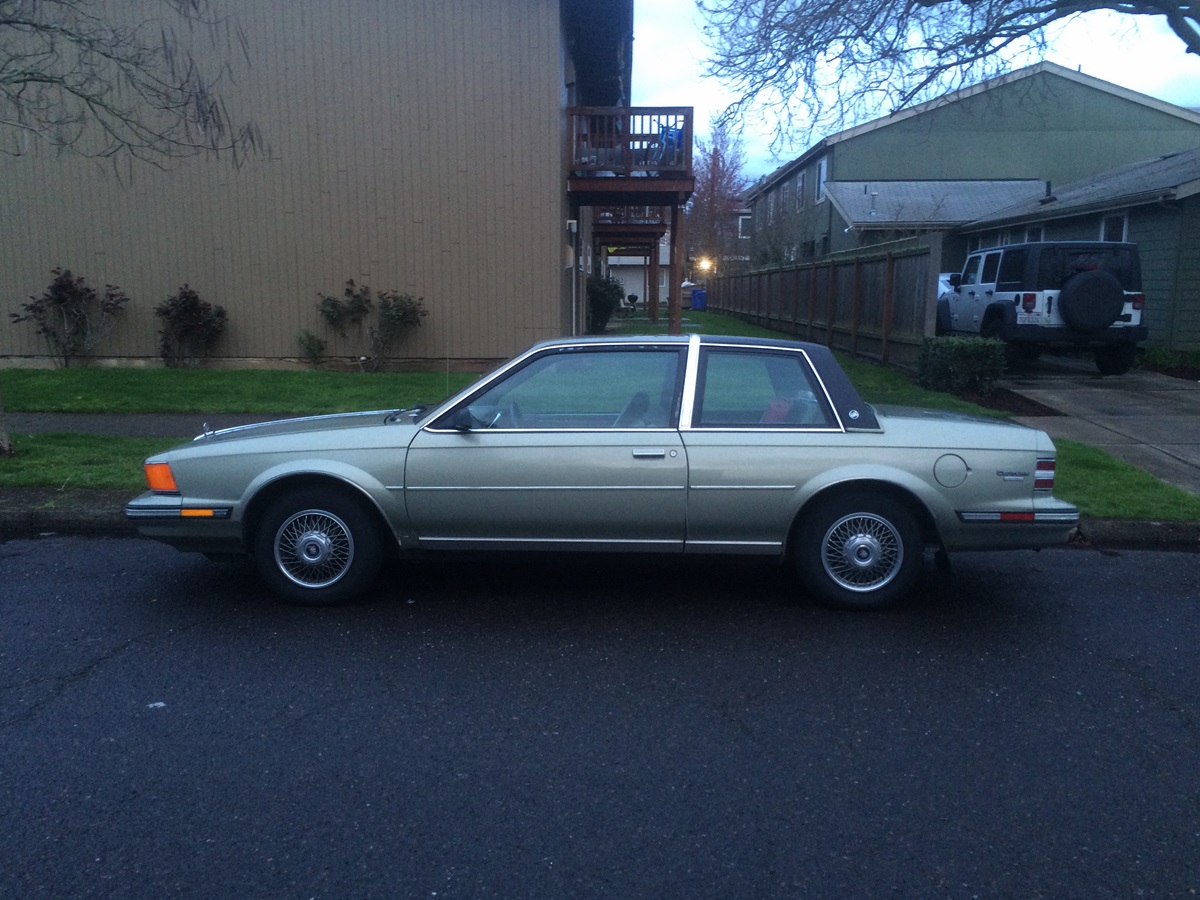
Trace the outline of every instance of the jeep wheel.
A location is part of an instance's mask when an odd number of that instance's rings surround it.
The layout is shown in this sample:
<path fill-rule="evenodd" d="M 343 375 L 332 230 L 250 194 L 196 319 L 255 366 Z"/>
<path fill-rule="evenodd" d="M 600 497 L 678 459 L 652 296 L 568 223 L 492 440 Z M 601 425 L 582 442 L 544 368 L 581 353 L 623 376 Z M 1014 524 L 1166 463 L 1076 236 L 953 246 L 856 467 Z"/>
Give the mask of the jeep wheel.
<path fill-rule="evenodd" d="M 1059 299 L 1059 312 L 1069 327 L 1079 332 L 1097 332 L 1112 325 L 1124 309 L 1125 295 L 1122 286 L 1113 274 L 1097 269 L 1079 272 L 1069 278 L 1062 287 Z"/>
<path fill-rule="evenodd" d="M 1103 375 L 1121 375 L 1127 373 L 1132 366 L 1136 356 L 1136 346 L 1132 344 L 1116 344 L 1098 348 L 1095 352 L 1095 361 L 1099 372 Z"/>

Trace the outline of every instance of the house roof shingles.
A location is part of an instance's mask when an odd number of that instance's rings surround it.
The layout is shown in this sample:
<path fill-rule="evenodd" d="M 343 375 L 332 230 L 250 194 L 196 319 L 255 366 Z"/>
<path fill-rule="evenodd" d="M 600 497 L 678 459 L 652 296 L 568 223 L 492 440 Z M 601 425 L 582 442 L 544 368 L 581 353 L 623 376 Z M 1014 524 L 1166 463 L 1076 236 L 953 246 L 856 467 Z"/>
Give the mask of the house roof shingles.
<path fill-rule="evenodd" d="M 1169 200 L 1181 200 L 1200 192 L 1200 147 L 1120 167 L 1112 171 L 1059 188 L 1051 187 L 1051 195 L 1024 199 L 1006 206 L 997 206 L 969 223 L 972 229 L 992 228 L 1002 224 L 1064 217 L 1068 215 Z"/>
<path fill-rule="evenodd" d="M 883 181 L 826 182 L 826 191 L 842 218 L 855 228 L 866 230 L 877 228 L 951 228 L 975 221 L 995 210 L 1044 194 L 1044 183 L 1036 180 L 1015 180 Z"/>

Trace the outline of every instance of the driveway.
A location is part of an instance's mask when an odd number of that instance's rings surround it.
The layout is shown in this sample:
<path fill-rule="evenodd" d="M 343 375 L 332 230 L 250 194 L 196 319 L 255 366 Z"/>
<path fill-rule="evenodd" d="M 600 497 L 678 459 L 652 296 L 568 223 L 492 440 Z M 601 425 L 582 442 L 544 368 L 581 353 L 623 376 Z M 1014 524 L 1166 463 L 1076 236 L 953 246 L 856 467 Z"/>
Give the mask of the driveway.
<path fill-rule="evenodd" d="M 1065 414 L 1061 416 L 1020 417 L 1016 420 L 1041 429 L 1055 438 L 1076 440 L 1101 449 L 1190 492 L 1200 495 L 1200 382 L 1137 370 L 1121 376 L 1099 376 L 1090 359 L 1048 356 L 1005 377 L 997 384 Z"/>

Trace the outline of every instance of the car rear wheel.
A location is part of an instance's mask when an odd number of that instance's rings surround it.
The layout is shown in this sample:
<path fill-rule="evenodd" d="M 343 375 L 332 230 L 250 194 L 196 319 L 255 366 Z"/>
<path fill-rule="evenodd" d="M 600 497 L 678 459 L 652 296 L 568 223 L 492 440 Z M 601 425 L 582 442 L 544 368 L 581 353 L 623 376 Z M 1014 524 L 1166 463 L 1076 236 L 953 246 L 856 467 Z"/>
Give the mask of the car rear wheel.
<path fill-rule="evenodd" d="M 824 605 L 845 609 L 881 609 L 895 604 L 911 590 L 921 571 L 924 548 L 920 528 L 914 516 L 903 504 L 891 498 L 863 490 L 829 498 L 805 515 L 797 534 L 794 556 L 798 574 L 809 591 Z"/>
<path fill-rule="evenodd" d="M 329 489 L 307 488 L 288 493 L 273 501 L 261 519 L 255 538 L 255 560 L 261 575 L 271 590 L 289 602 L 306 605 L 323 605 L 344 602 L 361 594 L 376 576 L 382 561 L 382 544 L 377 524 L 364 503 L 346 493 Z"/>
<path fill-rule="evenodd" d="M 1133 365 L 1136 357 L 1136 345 L 1130 344 L 1117 344 L 1098 348 L 1095 352 L 1095 361 L 1099 372 L 1103 375 L 1121 375 L 1127 373 Z"/>

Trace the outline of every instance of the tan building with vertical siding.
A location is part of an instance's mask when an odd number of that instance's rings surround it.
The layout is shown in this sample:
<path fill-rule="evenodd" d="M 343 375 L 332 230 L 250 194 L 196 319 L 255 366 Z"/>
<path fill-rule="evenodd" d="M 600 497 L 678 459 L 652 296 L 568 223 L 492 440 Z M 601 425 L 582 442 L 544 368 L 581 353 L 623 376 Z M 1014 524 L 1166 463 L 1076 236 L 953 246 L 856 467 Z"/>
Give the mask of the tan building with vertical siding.
<path fill-rule="evenodd" d="M 233 80 L 224 91 L 231 114 L 256 121 L 267 152 L 236 167 L 228 158 L 198 157 L 170 162 L 164 170 L 140 163 L 120 165 L 55 153 L 33 142 L 22 156 L 0 156 L 0 197 L 4 234 L 0 244 L 0 363 L 7 365 L 48 365 L 45 346 L 29 324 L 11 324 L 7 314 L 48 286 L 54 267 L 68 268 L 98 287 L 117 283 L 133 299 L 122 321 L 96 354 L 117 364 L 158 364 L 158 323 L 151 310 L 186 283 L 228 311 L 229 325 L 215 355 L 220 366 L 298 365 L 301 329 L 327 339 L 329 356 L 351 357 L 362 342 L 344 341 L 326 329 L 316 309 L 320 294 L 340 294 L 346 281 L 423 296 L 429 315 L 395 350 L 403 364 L 459 364 L 507 357 L 534 341 L 581 330 L 584 280 L 592 260 L 588 210 L 572 202 L 568 187 L 568 107 L 619 107 L 627 103 L 633 0 L 344 0 L 316 4 L 291 0 L 245 0 L 225 7 L 245 39 L 247 54 L 201 33 L 190 36 L 197 59 L 227 59 Z"/>

